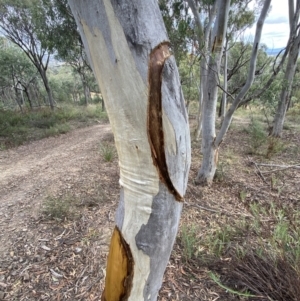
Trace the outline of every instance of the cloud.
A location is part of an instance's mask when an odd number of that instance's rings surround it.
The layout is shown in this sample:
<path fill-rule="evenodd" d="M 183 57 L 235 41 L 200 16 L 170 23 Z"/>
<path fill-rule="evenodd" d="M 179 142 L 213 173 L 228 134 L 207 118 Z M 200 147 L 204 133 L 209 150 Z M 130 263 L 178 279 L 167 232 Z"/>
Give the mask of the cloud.
<path fill-rule="evenodd" d="M 287 36 L 286 32 L 280 32 L 276 31 L 278 32 L 272 32 L 264 33 L 264 37 L 267 38 L 271 38 L 269 37 L 276 38 L 286 38 Z"/>
<path fill-rule="evenodd" d="M 268 18 L 266 19 L 265 24 L 279 24 L 286 23 L 288 22 L 288 18 L 285 16 L 279 16 L 281 17 L 276 17 Z"/>

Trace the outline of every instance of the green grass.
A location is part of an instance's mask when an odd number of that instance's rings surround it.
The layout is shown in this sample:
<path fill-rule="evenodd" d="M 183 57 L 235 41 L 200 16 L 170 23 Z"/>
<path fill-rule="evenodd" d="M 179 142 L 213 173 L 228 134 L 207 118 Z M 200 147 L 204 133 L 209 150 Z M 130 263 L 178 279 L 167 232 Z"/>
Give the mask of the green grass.
<path fill-rule="evenodd" d="M 197 228 L 195 225 L 190 225 L 188 226 L 184 225 L 181 230 L 180 237 L 181 244 L 183 248 L 183 255 L 186 260 L 189 260 L 195 257 L 197 257 L 197 253 L 199 246 L 199 238 L 197 237 L 198 233 Z"/>
<path fill-rule="evenodd" d="M 74 218 L 75 215 L 76 217 L 74 206 L 76 205 L 77 201 L 73 198 L 69 196 L 65 196 L 60 198 L 50 196 L 48 197 L 47 197 L 44 203 L 42 208 L 42 212 L 43 216 L 47 219 L 59 221 L 62 221 L 66 219 Z"/>
<path fill-rule="evenodd" d="M 258 154 L 261 147 L 267 140 L 267 134 L 264 128 L 263 124 L 256 119 L 251 119 L 251 123 L 247 129 L 248 135 L 248 141 L 249 153 L 252 154 Z"/>
<path fill-rule="evenodd" d="M 236 217 L 233 221 L 230 217 L 223 225 L 213 222 L 211 227 L 202 230 L 194 223 L 183 225 L 179 237 L 183 260 L 192 266 L 207 267 L 211 278 L 216 284 L 229 294 L 244 297 L 274 295 L 276 297 L 286 292 L 287 299 L 271 299 L 275 300 L 299 300 L 288 297 L 296 295 L 293 288 L 298 287 L 300 293 L 300 212 L 291 208 L 273 203 L 262 203 L 251 201 L 249 205 L 249 213 L 253 217 Z M 280 286 L 280 291 L 276 291 L 276 286 Z M 242 199 L 246 198 L 243 191 Z"/>
<path fill-rule="evenodd" d="M 113 161 L 114 158 L 116 153 L 114 145 L 107 142 L 100 144 L 100 151 L 101 155 L 103 158 L 105 162 L 109 162 Z"/>
<path fill-rule="evenodd" d="M 108 121 L 106 113 L 101 111 L 101 105 L 90 105 L 87 107 L 69 105 L 57 108 L 53 111 L 47 108 L 41 108 L 37 110 L 23 113 L 7 110 L 0 109 L 0 150 L 1 150 L 20 145 L 28 141 L 34 140 L 66 133 L 73 128 L 80 127 L 93 124 L 93 123 L 101 121 L 106 122 Z"/>

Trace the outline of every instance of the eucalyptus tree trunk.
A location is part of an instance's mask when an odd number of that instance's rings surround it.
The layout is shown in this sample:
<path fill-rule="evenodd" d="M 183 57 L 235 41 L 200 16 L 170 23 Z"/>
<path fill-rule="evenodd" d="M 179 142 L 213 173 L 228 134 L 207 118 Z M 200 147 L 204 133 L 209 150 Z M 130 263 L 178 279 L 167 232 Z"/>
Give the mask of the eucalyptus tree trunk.
<path fill-rule="evenodd" d="M 263 26 L 272 0 L 265 0 L 263 7 L 256 25 L 256 30 L 252 50 L 249 66 L 248 74 L 247 79 L 245 84 L 240 91 L 233 101 L 229 109 L 226 113 L 220 130 L 215 140 L 214 145 L 218 148 L 223 140 L 225 135 L 226 134 L 231 123 L 233 115 L 236 110 L 250 88 L 252 86 L 255 76 L 256 65 L 259 48 Z"/>
<path fill-rule="evenodd" d="M 42 78 L 43 83 L 47 94 L 48 102 L 49 104 L 51 109 L 54 110 L 54 101 L 51 88 L 49 82 L 48 77 L 45 70 L 41 67 L 37 67 L 40 74 Z"/>
<path fill-rule="evenodd" d="M 228 84 L 227 77 L 228 57 L 227 44 L 227 42 L 224 51 L 224 64 L 223 85 L 223 90 L 222 97 L 220 105 L 220 111 L 219 118 L 220 116 L 222 121 L 223 121 L 225 117 L 227 105 L 227 88 Z"/>
<path fill-rule="evenodd" d="M 289 104 L 290 95 L 294 78 L 295 73 L 300 49 L 300 31 L 298 27 L 299 16 L 300 6 L 300 1 L 298 0 L 296 4 L 296 12 L 294 9 L 294 0 L 289 0 L 289 11 L 290 27 L 291 33 L 295 32 L 294 40 L 289 53 L 287 65 L 284 76 L 284 81 L 282 89 L 278 103 L 276 114 L 275 116 L 272 130 L 271 135 L 275 137 L 280 137 L 282 134 L 283 126 L 287 109 Z"/>
<path fill-rule="evenodd" d="M 89 59 L 102 93 L 114 135 L 119 158 L 120 174 L 120 201 L 116 215 L 116 223 L 111 242 L 107 265 L 105 287 L 102 297 L 102 301 L 117 301 L 126 300 L 133 301 L 156 301 L 163 276 L 177 232 L 187 180 L 190 162 L 190 141 L 187 116 L 175 60 L 169 51 L 169 43 L 161 14 L 156 0 L 126 0 L 122 1 L 108 0 L 68 0 L 78 26 Z"/>
<path fill-rule="evenodd" d="M 90 90 L 87 82 L 86 77 L 84 74 L 79 72 L 81 80 L 83 87 L 85 103 L 86 107 L 88 105 L 91 99 L 90 92 Z M 82 72 L 84 72 L 83 70 Z"/>
<path fill-rule="evenodd" d="M 200 137 L 202 129 L 203 115 L 203 97 L 206 92 L 208 73 L 208 68 L 209 70 L 208 64 L 210 52 L 211 44 L 211 32 L 212 26 L 215 20 L 218 5 L 218 1 L 215 1 L 209 15 L 208 22 L 205 27 L 202 25 L 201 18 L 199 11 L 199 8 L 195 0 L 187 0 L 189 6 L 193 14 L 197 27 L 197 33 L 200 50 L 201 48 L 200 73 L 199 98 L 199 106 L 197 118 L 197 127 L 195 133 L 195 138 L 198 140 Z"/>
<path fill-rule="evenodd" d="M 215 62 L 210 69 L 211 76 L 208 80 L 208 95 L 204 102 L 205 105 L 204 110 L 204 115 L 207 119 L 203 121 L 203 132 L 202 145 L 203 157 L 202 164 L 196 179 L 196 183 L 211 184 L 217 167 L 218 150 L 231 123 L 233 114 L 252 85 L 255 75 L 256 63 L 263 26 L 268 11 L 270 6 L 271 0 L 265 0 L 260 16 L 257 22 L 256 31 L 252 51 L 248 75 L 246 82 L 234 100 L 229 109 L 226 113 L 220 130 L 217 136 L 215 136 L 215 114 L 217 102 L 217 78 L 219 70 L 219 66 Z M 220 52 L 214 56 L 220 60 Z M 221 9 L 221 15 L 225 9 L 225 8 Z M 217 24 L 219 30 L 219 25 Z"/>
<path fill-rule="evenodd" d="M 278 103 L 277 109 L 272 130 L 271 135 L 275 137 L 281 137 L 286 113 L 288 107 L 290 96 L 292 86 L 296 68 L 300 47 L 300 31 L 296 40 L 292 46 L 291 51 L 289 55 L 286 69 L 284 77 L 284 81 L 283 86 Z"/>
<path fill-rule="evenodd" d="M 227 27 L 228 16 L 230 4 L 230 0 L 218 0 L 217 13 L 217 17 L 213 32 L 212 40 L 213 42 L 208 65 L 206 87 L 203 96 L 203 104 L 202 113 L 203 117 L 202 126 L 202 149 L 203 157 L 202 164 L 195 181 L 198 184 L 209 184 L 211 183 L 216 170 L 218 155 L 218 149 L 214 147 L 216 108 L 217 104 L 219 76 L 221 60 L 222 57 L 223 43 Z"/>

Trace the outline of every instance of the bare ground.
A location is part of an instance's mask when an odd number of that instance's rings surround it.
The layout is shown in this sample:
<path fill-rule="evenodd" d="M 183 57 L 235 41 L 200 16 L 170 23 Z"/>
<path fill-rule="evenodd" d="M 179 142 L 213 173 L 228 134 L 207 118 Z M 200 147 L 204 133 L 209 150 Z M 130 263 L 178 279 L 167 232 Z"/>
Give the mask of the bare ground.
<path fill-rule="evenodd" d="M 0 299 L 9 300 L 97 300 L 89 290 L 97 283 L 100 292 L 110 232 L 113 222 L 114 206 L 118 197 L 118 173 L 116 161 L 104 164 L 100 151 L 100 142 L 112 143 L 113 137 L 109 125 L 97 125 L 91 127 L 77 130 L 61 136 L 48 138 L 0 153 L 0 193 L 1 197 L 0 226 L 1 243 L 0 248 Z M 47 198 L 59 198 L 63 201 L 66 197 L 74 199 L 79 209 L 75 217 L 63 222 L 50 221 L 41 214 L 43 204 Z M 97 202 L 103 202 L 101 208 Z M 98 258 L 94 256 L 96 251 Z M 93 245 L 94 240 L 98 242 Z"/>
<path fill-rule="evenodd" d="M 96 125 L 56 137 L 48 138 L 6 151 L 0 152 L 0 286 L 0 300 L 100 300 L 105 274 L 105 264 L 111 230 L 114 225 L 114 214 L 118 198 L 118 169 L 116 157 L 110 162 L 105 162 L 100 150 L 100 143 L 107 143 L 113 145 L 113 137 L 109 125 Z M 300 206 L 299 185 L 300 174 L 298 169 L 289 169 L 284 172 L 276 173 L 276 188 L 271 180 L 271 175 L 266 173 L 264 181 L 259 175 L 255 167 L 248 162 L 260 160 L 245 155 L 245 142 L 242 134 L 231 130 L 221 151 L 222 172 L 211 188 L 195 187 L 193 183 L 201 157 L 197 141 L 193 143 L 193 158 L 187 195 L 181 224 L 196 224 L 201 237 L 209 234 L 214 229 L 233 223 L 239 218 L 254 219 L 249 209 L 249 202 L 265 203 L 280 202 L 296 207 Z M 208 266 L 198 261 L 184 261 L 181 240 L 177 240 L 166 273 L 159 300 L 245 300 L 240 297 L 230 294 L 216 284 L 209 276 Z M 72 199 L 75 205 L 74 213 L 63 221 L 49 220 L 42 212 L 43 206 L 48 198 Z M 291 132 L 285 142 L 291 146 L 290 152 L 284 153 L 275 160 L 277 164 L 295 164 L 300 161 L 298 151 L 291 157 L 292 147 L 300 145 L 299 135 Z M 246 194 L 241 201 L 241 193 Z M 225 256 L 224 261 L 231 259 Z"/>

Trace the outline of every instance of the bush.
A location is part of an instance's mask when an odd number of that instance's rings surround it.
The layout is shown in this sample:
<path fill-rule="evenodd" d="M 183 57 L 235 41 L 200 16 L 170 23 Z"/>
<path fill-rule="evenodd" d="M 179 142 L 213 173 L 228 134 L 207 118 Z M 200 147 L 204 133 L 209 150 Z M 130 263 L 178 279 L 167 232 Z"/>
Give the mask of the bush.
<path fill-rule="evenodd" d="M 247 131 L 249 135 L 249 139 L 248 141 L 250 150 L 248 151 L 252 154 L 253 154 L 257 153 L 259 148 L 264 144 L 267 139 L 267 134 L 263 127 L 263 126 L 261 123 L 254 119 L 252 119 L 248 129 L 247 130 Z"/>
<path fill-rule="evenodd" d="M 48 108 L 40 108 L 35 110 L 22 113 L 9 110 L 0 109 L 0 126 L 1 146 L 0 150 L 6 149 L 6 148 L 20 145 L 29 140 L 33 140 L 60 134 L 66 133 L 75 127 L 81 127 L 83 122 L 84 123 L 89 125 L 102 119 L 105 123 L 108 119 L 106 113 L 101 111 L 101 105 L 90 105 L 87 107 L 80 107 L 76 106 L 66 105 L 56 109 L 53 111 Z"/>
<path fill-rule="evenodd" d="M 74 203 L 75 203 L 73 199 L 69 197 L 58 198 L 54 197 L 47 197 L 46 200 L 42 209 L 42 213 L 47 219 L 51 219 L 61 221 L 64 219 L 69 218 L 74 215 L 74 211 L 73 207 Z"/>
<path fill-rule="evenodd" d="M 285 148 L 284 142 L 279 138 L 273 137 L 269 137 L 268 140 L 268 144 L 266 153 L 266 157 L 269 159 L 275 155 L 281 153 Z"/>

